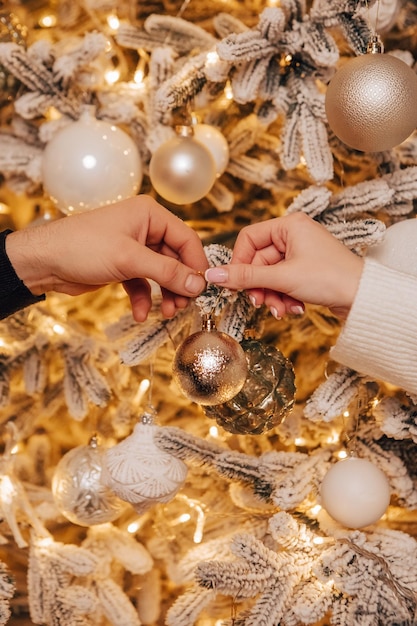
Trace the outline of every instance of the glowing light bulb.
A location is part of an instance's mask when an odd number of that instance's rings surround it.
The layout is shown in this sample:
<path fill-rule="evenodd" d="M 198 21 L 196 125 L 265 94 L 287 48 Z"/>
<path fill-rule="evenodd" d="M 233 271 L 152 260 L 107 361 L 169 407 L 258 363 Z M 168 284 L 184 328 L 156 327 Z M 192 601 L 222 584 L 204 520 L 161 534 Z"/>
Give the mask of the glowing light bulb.
<path fill-rule="evenodd" d="M 138 530 L 139 528 L 139 524 L 137 521 L 129 524 L 127 528 L 127 532 L 131 534 L 135 534 Z"/>
<path fill-rule="evenodd" d="M 16 490 L 9 476 L 5 475 L 0 478 L 0 500 L 4 503 L 9 505 L 12 501 L 16 494 Z"/>
<path fill-rule="evenodd" d="M 117 31 L 119 29 L 120 25 L 120 21 L 116 14 L 112 13 L 110 14 L 109 14 L 107 18 L 107 22 L 109 26 L 113 31 Z"/>
<path fill-rule="evenodd" d="M 225 86 L 224 90 L 224 94 L 227 100 L 233 100 L 233 90 L 230 82 L 228 81 Z"/>
<path fill-rule="evenodd" d="M 206 60 L 206 64 L 209 65 L 214 65 L 220 60 L 216 51 L 211 51 L 207 53 Z"/>
<path fill-rule="evenodd" d="M 55 26 L 57 21 L 56 16 L 52 14 L 46 14 L 42 16 L 41 17 L 38 22 L 39 26 L 43 28 L 51 28 Z"/>
<path fill-rule="evenodd" d="M 313 540 L 313 544 L 318 545 L 322 545 L 324 542 L 324 538 L 322 537 L 315 537 Z"/>
<path fill-rule="evenodd" d="M 120 76 L 120 71 L 117 69 L 113 69 L 105 72 L 105 79 L 108 84 L 114 84 L 119 80 Z"/>
<path fill-rule="evenodd" d="M 322 508 L 321 505 L 317 504 L 310 509 L 310 513 L 315 516 L 317 516 L 320 512 Z"/>

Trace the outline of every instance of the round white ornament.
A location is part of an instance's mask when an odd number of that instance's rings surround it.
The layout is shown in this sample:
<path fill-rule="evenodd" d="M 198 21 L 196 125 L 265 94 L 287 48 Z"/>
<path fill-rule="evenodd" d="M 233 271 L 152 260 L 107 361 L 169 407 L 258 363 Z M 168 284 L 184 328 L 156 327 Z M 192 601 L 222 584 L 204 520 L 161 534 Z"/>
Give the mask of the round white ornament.
<path fill-rule="evenodd" d="M 179 459 L 169 454 L 157 446 L 155 442 L 155 436 L 160 427 L 152 424 L 151 417 L 145 414 L 141 422 L 136 425 L 131 435 L 120 443 L 106 451 L 102 478 L 104 483 L 121 499 L 131 504 L 138 513 L 142 513 L 155 504 L 169 502 L 176 494 L 184 483 L 188 470 L 186 465 Z"/>
<path fill-rule="evenodd" d="M 208 149 L 215 161 L 217 177 L 221 176 L 227 167 L 229 160 L 229 147 L 226 139 L 219 129 L 208 124 L 199 123 L 193 126 L 194 134 L 195 139 L 204 145 Z"/>
<path fill-rule="evenodd" d="M 103 455 L 103 450 L 97 447 L 94 437 L 88 445 L 79 446 L 71 450 L 62 457 L 55 470 L 52 481 L 52 491 L 55 502 L 62 514 L 73 523 L 82 526 L 91 526 L 111 522 L 118 518 L 126 505 L 106 486 L 102 483 Z"/>
<path fill-rule="evenodd" d="M 360 151 L 373 152 L 388 150 L 400 144 L 413 132 L 417 125 L 417 75 L 407 64 L 392 55 L 379 53 L 368 53 L 347 61 L 336 73 L 328 85 L 325 101 L 325 107 L 329 125 L 337 137 L 350 147 Z"/>
<path fill-rule="evenodd" d="M 417 276 L 417 218 L 400 221 L 388 227 L 385 232 L 382 241 L 376 245 L 369 248 L 367 252 L 366 256 L 373 259 L 386 266 L 399 271 Z"/>
<path fill-rule="evenodd" d="M 136 145 L 129 135 L 114 125 L 96 119 L 89 108 L 82 113 L 79 120 L 72 122 L 57 132 L 45 148 L 42 161 L 42 172 L 44 188 L 58 208 L 66 214 L 73 214 L 115 202 L 137 194 L 141 186 L 143 173 L 141 161 Z"/>
<path fill-rule="evenodd" d="M 178 205 L 196 202 L 204 197 L 212 188 L 217 176 L 215 160 L 209 150 L 201 143 L 194 138 L 191 127 L 180 127 L 176 136 L 164 143 L 154 152 L 149 165 L 149 172 L 151 183 L 158 194 L 168 201 Z"/>
<path fill-rule="evenodd" d="M 333 464 L 323 479 L 320 490 L 321 503 L 323 507 L 332 518 L 344 526 L 357 529 L 376 523 L 386 511 L 390 501 L 390 486 L 384 473 L 368 460 L 352 457 Z"/>

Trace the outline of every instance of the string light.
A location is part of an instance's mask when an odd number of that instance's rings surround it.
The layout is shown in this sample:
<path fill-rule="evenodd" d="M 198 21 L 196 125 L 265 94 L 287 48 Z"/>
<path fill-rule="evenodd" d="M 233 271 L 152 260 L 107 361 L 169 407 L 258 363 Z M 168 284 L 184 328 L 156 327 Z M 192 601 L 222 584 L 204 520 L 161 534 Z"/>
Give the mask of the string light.
<path fill-rule="evenodd" d="M 136 521 L 130 523 L 127 528 L 127 532 L 131 534 L 135 534 L 138 530 L 140 526 L 138 522 Z"/>
<path fill-rule="evenodd" d="M 316 504 L 309 511 L 311 515 L 316 516 L 319 514 L 322 508 L 321 505 L 317 504 Z"/>
<path fill-rule="evenodd" d="M 112 13 L 107 16 L 107 22 L 112 31 L 117 31 L 120 27 L 120 21 L 117 15 L 113 13 Z"/>
<path fill-rule="evenodd" d="M 108 70 L 105 73 L 105 81 L 110 85 L 114 84 L 119 80 L 120 76 L 120 72 L 119 70 L 115 68 L 116 69 Z"/>
<path fill-rule="evenodd" d="M 57 20 L 56 16 L 52 14 L 46 14 L 42 16 L 41 16 L 39 20 L 38 21 L 39 26 L 43 28 L 51 28 L 55 26 L 56 26 Z"/>
<path fill-rule="evenodd" d="M 3 475 L 0 479 L 0 496 L 1 502 L 9 506 L 13 501 L 17 494 L 16 489 L 8 475 Z"/>

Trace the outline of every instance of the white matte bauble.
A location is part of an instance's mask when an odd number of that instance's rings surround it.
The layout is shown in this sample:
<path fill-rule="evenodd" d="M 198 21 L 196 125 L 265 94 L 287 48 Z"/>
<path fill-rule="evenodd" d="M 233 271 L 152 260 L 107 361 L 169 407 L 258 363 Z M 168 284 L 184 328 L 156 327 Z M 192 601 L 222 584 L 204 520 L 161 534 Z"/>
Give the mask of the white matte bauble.
<path fill-rule="evenodd" d="M 354 457 L 350 457 L 333 465 L 323 479 L 320 490 L 321 502 L 322 506 L 332 518 L 344 526 L 351 528 L 362 528 L 377 522 L 385 512 L 390 502 L 390 486 L 384 473 L 368 460 Z"/>
<path fill-rule="evenodd" d="M 149 172 L 151 183 L 159 195 L 166 200 L 178 205 L 196 202 L 206 196 L 215 182 L 217 175 L 215 161 L 209 150 L 192 136 L 185 136 L 177 135 L 160 146 L 152 156 L 149 167 Z"/>
<path fill-rule="evenodd" d="M 155 504 L 169 502 L 176 494 L 183 485 L 187 475 L 188 469 L 184 462 L 160 448 L 155 444 L 155 437 L 160 429 L 156 425 L 141 422 L 136 425 L 131 435 L 115 446 L 106 451 L 103 472 L 103 481 L 118 497 L 132 505 L 138 513 L 142 513 Z"/>
<path fill-rule="evenodd" d="M 59 130 L 45 147 L 42 163 L 42 172 L 44 188 L 58 208 L 66 214 L 73 214 L 115 202 L 137 194 L 141 186 L 143 173 L 140 157 L 136 146 L 131 137 L 116 126 L 96 119 L 90 110 L 85 110 L 79 120 L 71 123 Z"/>
<path fill-rule="evenodd" d="M 79 446 L 71 450 L 62 457 L 55 470 L 52 482 L 52 491 L 55 502 L 61 513 L 70 521 L 81 526 L 91 526 L 111 522 L 120 516 L 126 505 L 106 486 L 102 483 L 103 451 L 90 441 L 90 445 Z"/>
<path fill-rule="evenodd" d="M 417 125 L 417 75 L 407 64 L 392 55 L 379 53 L 368 53 L 347 61 L 336 73 L 328 85 L 325 101 L 325 107 L 329 125 L 337 137 L 350 147 L 360 151 L 373 152 L 388 150 L 400 144 L 411 135 Z"/>
<path fill-rule="evenodd" d="M 392 225 L 386 229 L 382 242 L 369 248 L 367 252 L 366 256 L 377 261 L 383 265 L 399 271 L 417 276 L 417 219 L 407 219 Z"/>
<path fill-rule="evenodd" d="M 216 166 L 217 177 L 221 176 L 227 167 L 229 160 L 229 147 L 226 139 L 219 129 L 208 124 L 199 123 L 193 126 L 194 134 L 194 138 L 205 146 L 209 151 L 215 160 Z"/>

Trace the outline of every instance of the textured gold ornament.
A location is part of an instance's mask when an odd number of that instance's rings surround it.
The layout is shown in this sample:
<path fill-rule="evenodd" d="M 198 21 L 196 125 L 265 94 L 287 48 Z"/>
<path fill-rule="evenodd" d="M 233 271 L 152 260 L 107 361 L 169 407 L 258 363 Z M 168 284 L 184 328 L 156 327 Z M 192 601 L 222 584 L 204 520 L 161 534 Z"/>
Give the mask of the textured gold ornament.
<path fill-rule="evenodd" d="M 248 368 L 246 357 L 242 348 L 236 340 L 227 334 L 216 330 L 214 321 L 207 315 L 203 321 L 203 326 L 202 330 L 191 335 L 180 345 L 176 352 L 173 367 L 173 377 L 184 394 L 191 400 L 202 405 L 213 405 L 228 401 L 240 391 L 246 379 Z"/>
<path fill-rule="evenodd" d="M 400 144 L 413 132 L 417 125 L 417 75 L 407 64 L 392 55 L 378 53 L 378 46 L 370 45 L 368 53 L 347 61 L 335 75 L 328 86 L 325 103 L 328 124 L 338 138 L 352 148 L 366 152 L 374 152 L 388 150 Z"/>

